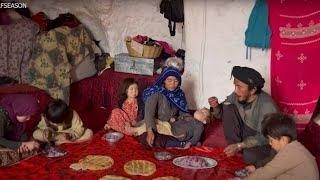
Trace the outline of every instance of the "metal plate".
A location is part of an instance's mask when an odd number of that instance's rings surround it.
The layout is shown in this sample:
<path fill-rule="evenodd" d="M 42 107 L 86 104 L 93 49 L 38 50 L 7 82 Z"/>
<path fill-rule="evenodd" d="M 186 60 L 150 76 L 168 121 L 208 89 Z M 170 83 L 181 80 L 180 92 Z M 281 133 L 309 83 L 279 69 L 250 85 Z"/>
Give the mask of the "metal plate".
<path fill-rule="evenodd" d="M 212 168 L 216 166 L 217 165 L 217 161 L 211 158 L 204 157 L 200 156 L 181 156 L 183 157 L 178 157 L 173 160 L 173 164 L 180 167 L 190 169 L 203 169 Z"/>

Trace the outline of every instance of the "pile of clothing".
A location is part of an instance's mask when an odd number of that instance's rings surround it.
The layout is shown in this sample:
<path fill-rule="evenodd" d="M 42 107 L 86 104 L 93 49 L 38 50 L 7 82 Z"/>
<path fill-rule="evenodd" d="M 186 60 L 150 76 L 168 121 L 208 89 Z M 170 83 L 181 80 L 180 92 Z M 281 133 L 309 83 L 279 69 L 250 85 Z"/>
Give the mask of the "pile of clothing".
<path fill-rule="evenodd" d="M 97 73 L 94 62 L 95 56 L 99 56 L 101 52 L 90 32 L 80 22 L 75 16 L 69 13 L 61 14 L 56 18 L 51 20 L 42 11 L 34 15 L 27 9 L 6 9 L 0 11 L 0 76 L 1 84 L 5 84 L 26 83 L 47 91 L 52 97 L 62 99 L 69 102 L 69 88 L 71 83 L 96 74 Z M 11 78 L 10 82 L 7 78 Z"/>

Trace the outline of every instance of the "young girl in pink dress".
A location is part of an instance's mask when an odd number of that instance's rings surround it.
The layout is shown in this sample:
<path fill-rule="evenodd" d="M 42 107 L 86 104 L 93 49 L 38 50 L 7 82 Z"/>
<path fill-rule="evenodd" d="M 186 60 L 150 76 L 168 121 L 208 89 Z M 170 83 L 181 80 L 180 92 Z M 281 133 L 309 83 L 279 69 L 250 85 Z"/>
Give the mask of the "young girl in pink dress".
<path fill-rule="evenodd" d="M 132 128 L 136 123 L 138 121 L 142 120 L 144 115 L 143 111 L 144 111 L 143 101 L 138 98 L 138 82 L 131 78 L 127 78 L 125 79 L 124 79 L 120 88 L 118 96 L 118 108 L 113 109 L 109 118 L 105 126 L 104 125 L 104 129 L 110 129 L 110 128 L 116 131 L 129 135 L 133 135 L 134 133 L 133 129 Z"/>

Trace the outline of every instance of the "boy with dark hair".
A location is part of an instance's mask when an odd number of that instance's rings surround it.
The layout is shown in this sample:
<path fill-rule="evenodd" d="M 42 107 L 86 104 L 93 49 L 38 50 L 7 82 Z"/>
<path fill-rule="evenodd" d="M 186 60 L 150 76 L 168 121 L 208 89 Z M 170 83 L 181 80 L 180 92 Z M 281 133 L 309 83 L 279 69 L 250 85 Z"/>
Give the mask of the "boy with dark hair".
<path fill-rule="evenodd" d="M 34 131 L 33 136 L 35 139 L 44 142 L 53 141 L 58 144 L 64 143 L 77 142 L 81 142 L 87 140 L 91 138 L 93 134 L 91 130 L 83 127 L 82 121 L 76 111 L 72 110 L 64 101 L 59 99 L 55 99 L 49 103 L 45 112 L 42 116 L 36 130 Z"/>
<path fill-rule="evenodd" d="M 250 165 L 245 168 L 251 173 L 246 179 L 257 179 L 261 180 L 266 179 L 297 179 L 319 180 L 319 173 L 317 165 L 315 159 L 309 151 L 301 144 L 297 140 L 297 136 L 295 124 L 294 120 L 288 116 L 280 113 L 274 113 L 266 116 L 262 122 L 262 134 L 268 139 L 271 146 L 277 153 L 273 159 L 263 167 L 259 168 L 256 170 L 254 166 Z"/>
<path fill-rule="evenodd" d="M 274 114 L 267 115 L 262 122 L 261 127 L 262 125 L 262 133 L 266 138 L 270 140 L 270 136 L 271 137 L 276 139 L 287 138 L 289 143 L 293 141 L 297 140 L 297 136 L 296 127 L 294 120 L 288 116 L 280 113 L 272 113 Z"/>

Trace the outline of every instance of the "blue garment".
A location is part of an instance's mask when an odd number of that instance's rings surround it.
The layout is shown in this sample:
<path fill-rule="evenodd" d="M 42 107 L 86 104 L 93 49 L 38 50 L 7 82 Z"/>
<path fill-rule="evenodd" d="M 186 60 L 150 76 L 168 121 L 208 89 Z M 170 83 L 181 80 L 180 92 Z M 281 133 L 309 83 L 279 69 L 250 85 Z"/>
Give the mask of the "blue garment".
<path fill-rule="evenodd" d="M 255 47 L 265 49 L 270 47 L 271 30 L 270 29 L 268 22 L 268 5 L 266 1 L 264 0 L 256 0 L 255 6 L 254 7 L 250 15 L 247 29 L 245 33 L 245 44 L 247 47 Z M 247 57 L 248 55 L 248 48 L 247 49 Z"/>
<path fill-rule="evenodd" d="M 179 71 L 175 68 L 172 67 L 168 67 L 160 76 L 152 86 L 144 90 L 143 95 L 143 101 L 145 102 L 149 96 L 153 95 L 154 93 L 158 92 L 164 95 L 171 104 L 175 106 L 180 110 L 184 112 L 188 112 L 187 105 L 187 103 L 184 92 L 180 89 L 181 83 L 181 75 Z M 179 82 L 178 86 L 177 87 L 174 91 L 170 91 L 168 90 L 163 86 L 164 82 L 169 76 L 173 76 L 176 77 Z"/>

